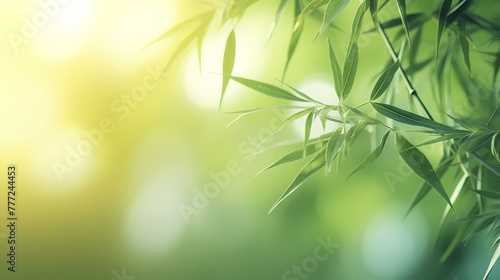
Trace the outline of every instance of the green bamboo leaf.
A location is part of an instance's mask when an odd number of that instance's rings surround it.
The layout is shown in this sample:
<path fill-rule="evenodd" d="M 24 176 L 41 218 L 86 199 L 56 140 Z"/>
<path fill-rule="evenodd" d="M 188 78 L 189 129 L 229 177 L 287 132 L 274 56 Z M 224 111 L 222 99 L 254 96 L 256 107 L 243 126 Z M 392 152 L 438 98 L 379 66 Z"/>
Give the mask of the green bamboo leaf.
<path fill-rule="evenodd" d="M 469 71 L 469 73 L 472 73 L 471 69 L 469 53 L 469 43 L 467 39 L 464 34 L 465 34 L 465 21 L 459 21 L 459 28 L 461 32 L 459 35 L 461 46 L 465 63 Z"/>
<path fill-rule="evenodd" d="M 499 134 L 499 132 L 496 132 L 492 138 L 491 143 L 491 152 L 495 157 L 498 160 L 496 161 L 500 161 L 500 142 L 497 138 Z"/>
<path fill-rule="evenodd" d="M 367 9 L 368 8 L 366 2 L 362 2 L 357 11 L 352 25 L 350 39 L 348 45 L 346 56 L 348 56 L 351 51 L 356 45 L 357 48 L 357 44 L 360 34 L 364 16 Z M 345 71 L 344 74 L 345 76 Z"/>
<path fill-rule="evenodd" d="M 437 37 L 437 45 L 436 58 L 436 62 L 437 62 L 439 54 L 439 48 L 442 35 L 443 32 L 446 25 L 447 16 L 451 6 L 453 0 L 443 0 L 443 2 L 440 8 L 439 15 L 439 23 Z"/>
<path fill-rule="evenodd" d="M 376 111 L 385 116 L 396 121 L 407 124 L 415 126 L 419 126 L 429 128 L 434 130 L 438 132 L 453 132 L 458 133 L 467 132 L 460 130 L 454 129 L 445 125 L 423 117 L 388 104 L 378 103 L 372 102 L 371 104 Z"/>
<path fill-rule="evenodd" d="M 284 105 L 286 106 L 280 106 L 261 108 L 261 107 L 245 110 L 228 112 L 224 112 L 224 114 L 241 114 L 237 117 L 226 126 L 227 127 L 231 126 L 231 125 L 244 116 L 255 113 L 264 111 L 273 110 L 282 110 L 301 109 L 305 109 L 309 107 L 303 106 Z"/>
<path fill-rule="evenodd" d="M 447 18 L 446 25 L 448 26 L 451 24 L 462 14 L 470 7 L 473 2 L 473 0 L 463 0 L 458 3 L 452 8 L 450 10 L 448 13 Z"/>
<path fill-rule="evenodd" d="M 189 46 L 194 40 L 203 34 L 206 28 L 207 27 L 202 24 L 185 38 L 177 47 L 171 56 L 168 62 L 163 71 L 164 72 L 166 72 L 171 66 Z"/>
<path fill-rule="evenodd" d="M 331 136 L 329 140 L 327 146 L 326 155 L 326 165 L 327 173 L 330 172 L 334 160 L 338 153 L 339 149 L 343 142 L 343 139 L 342 128 L 338 128 Z"/>
<path fill-rule="evenodd" d="M 450 255 L 452 254 L 455 249 L 462 241 L 466 236 L 467 232 L 471 226 L 472 225 L 472 221 L 467 221 L 462 223 L 456 232 L 452 240 L 445 251 L 440 259 L 441 264 L 442 263 L 447 260 Z M 469 211 L 468 216 L 471 216 L 477 214 L 478 210 L 477 204 Z"/>
<path fill-rule="evenodd" d="M 377 11 L 378 13 L 378 0 L 368 0 L 369 2 L 369 7 L 372 19 L 373 22 L 375 27 L 378 26 L 379 21 L 378 18 Z"/>
<path fill-rule="evenodd" d="M 370 99 L 371 101 L 375 100 L 381 96 L 387 89 L 391 83 L 394 76 L 397 71 L 400 67 L 400 65 L 399 60 L 392 65 L 384 71 L 376 83 L 375 87 L 372 91 Z"/>
<path fill-rule="evenodd" d="M 372 151 L 358 167 L 353 171 L 350 174 L 346 179 L 346 181 L 354 174 L 366 166 L 370 164 L 376 160 L 381 155 L 383 150 L 385 146 L 385 144 L 391 130 L 388 130 L 384 135 L 382 138 L 380 145 Z"/>
<path fill-rule="evenodd" d="M 315 38 L 323 33 L 333 21 L 338 14 L 346 7 L 349 2 L 349 0 L 330 0 L 324 14 L 322 26 L 321 25 L 320 29 L 316 35 Z"/>
<path fill-rule="evenodd" d="M 298 149 L 284 156 L 275 162 L 258 172 L 256 176 L 262 173 L 263 172 L 284 164 L 296 161 L 303 159 L 303 155 L 305 151 L 306 156 L 309 156 L 318 152 L 326 148 L 327 140 L 328 139 L 326 139 L 319 142 L 311 143 L 307 145 L 305 149 L 303 148 Z"/>
<path fill-rule="evenodd" d="M 305 159 L 306 155 L 306 149 L 310 136 L 312 124 L 315 115 L 312 111 L 307 117 L 305 125 L 305 130 L 304 149 L 303 156 Z"/>
<path fill-rule="evenodd" d="M 423 27 L 421 26 L 420 26 L 417 31 L 415 36 L 413 38 L 413 44 L 409 51 L 409 54 L 410 68 L 415 68 L 417 63 L 416 62 L 417 55 L 420 53 L 418 52 L 421 44 L 422 35 L 423 31 Z M 407 68 L 407 73 L 410 72 L 411 70 L 409 71 Z"/>
<path fill-rule="evenodd" d="M 284 80 L 284 78 L 288 69 L 291 60 L 294 54 L 296 49 L 304 27 L 303 20 L 299 20 L 295 26 L 294 27 L 288 49 L 287 59 L 285 65 L 282 76 L 282 80 Z"/>
<path fill-rule="evenodd" d="M 294 92 L 298 95 L 304 98 L 305 99 L 315 103 L 322 104 L 324 104 L 318 101 L 317 101 L 309 96 L 303 92 L 295 88 L 280 80 L 278 80 L 279 82 L 283 84 Z"/>
<path fill-rule="evenodd" d="M 281 0 L 281 1 L 278 8 L 275 19 L 275 25 L 277 24 L 283 13 L 285 9 L 287 4 L 288 4 L 289 0 Z"/>
<path fill-rule="evenodd" d="M 304 102 L 307 101 L 285 90 L 275 86 L 265 83 L 253 80 L 240 77 L 231 76 L 230 78 L 235 81 L 245 86 L 262 93 L 272 97 L 277 98 L 283 99 L 291 101 L 302 101 Z"/>
<path fill-rule="evenodd" d="M 500 256 L 500 243 L 499 243 L 491 259 L 490 263 L 486 272 L 483 278 L 483 280 L 486 280 L 491 272 L 492 269 L 494 265 Z M 498 242 L 498 239 L 497 240 Z"/>
<path fill-rule="evenodd" d="M 472 189 L 471 191 L 475 192 L 484 197 L 497 200 L 500 200 L 500 192 L 484 190 L 476 190 Z"/>
<path fill-rule="evenodd" d="M 221 107 L 224 95 L 233 71 L 235 61 L 236 49 L 236 41 L 234 29 L 232 29 L 227 39 L 224 56 L 223 61 L 223 80 L 221 97 L 219 105 L 219 109 Z"/>
<path fill-rule="evenodd" d="M 341 99 L 345 100 L 348 96 L 353 86 L 355 78 L 358 65 L 358 50 L 357 45 L 355 43 L 347 55 L 344 66 L 343 75 L 343 83 L 342 90 Z"/>
<path fill-rule="evenodd" d="M 296 190 L 310 177 L 315 173 L 321 169 L 325 164 L 325 156 L 324 152 L 320 152 L 319 154 L 315 156 L 312 160 L 305 165 L 290 185 L 276 202 L 271 208 L 269 212 L 270 213 L 285 199 Z"/>
<path fill-rule="evenodd" d="M 199 21 L 204 22 L 202 25 L 204 26 L 208 26 L 208 22 L 209 20 L 212 16 L 214 12 L 210 11 L 193 17 L 182 22 L 168 30 L 143 48 L 144 49 L 152 45 L 173 35 L 176 33 L 178 33 L 192 24 Z"/>
<path fill-rule="evenodd" d="M 336 58 L 331 44 L 329 38 L 328 40 L 329 48 L 330 60 L 330 64 L 333 76 L 335 90 L 338 98 L 341 99 L 341 95 L 343 87 L 342 70 L 341 72 L 340 66 Z"/>
<path fill-rule="evenodd" d="M 408 215 L 415 206 L 429 193 L 432 188 L 427 182 L 424 182 L 412 200 L 408 209 L 405 215 L 406 218 Z M 439 166 L 436 171 L 436 173 L 438 177 L 442 177 L 448 169 L 450 165 L 450 163 L 442 164 L 446 159 L 446 157 L 441 160 L 441 161 Z"/>
<path fill-rule="evenodd" d="M 261 145 L 269 139 L 279 130 L 288 124 L 296 120 L 301 118 L 311 112 L 315 108 L 310 108 L 303 110 L 296 113 L 292 115 L 280 123 L 271 131 L 270 135 L 263 140 L 259 145 L 260 146 Z"/>
<path fill-rule="evenodd" d="M 454 204 L 456 201 L 459 195 L 462 191 L 464 184 L 468 177 L 467 174 L 464 174 L 457 184 L 453 193 L 450 199 L 452 204 Z M 439 227 L 439 231 L 441 232 L 442 230 L 447 217 L 448 217 L 449 212 L 451 209 L 449 205 L 447 205 L 441 219 Z"/>
<path fill-rule="evenodd" d="M 202 48 L 204 39 L 208 30 L 208 25 L 207 25 L 198 37 L 197 42 L 198 60 L 200 75 L 202 72 Z"/>
<path fill-rule="evenodd" d="M 405 138 L 402 135 L 398 134 L 396 136 L 396 143 L 397 149 L 401 157 L 410 168 L 420 177 L 425 181 L 442 196 L 454 212 L 455 212 L 452 204 L 437 175 L 432 166 L 424 154 L 416 148 Z"/>
<path fill-rule="evenodd" d="M 402 26 L 404 31 L 405 31 L 408 42 L 410 45 L 410 37 L 408 24 L 408 20 L 406 10 L 406 0 L 397 0 L 397 4 L 400 15 L 402 22 Z"/>

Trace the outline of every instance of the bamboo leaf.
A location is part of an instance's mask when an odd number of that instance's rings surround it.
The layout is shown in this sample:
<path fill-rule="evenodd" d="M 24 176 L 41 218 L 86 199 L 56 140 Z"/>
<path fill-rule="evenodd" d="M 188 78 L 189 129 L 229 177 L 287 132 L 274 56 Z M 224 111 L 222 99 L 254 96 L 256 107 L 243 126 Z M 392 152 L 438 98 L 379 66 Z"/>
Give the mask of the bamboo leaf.
<path fill-rule="evenodd" d="M 442 35 L 443 32 L 446 25 L 447 16 L 451 6 L 453 0 L 443 0 L 443 2 L 440 8 L 439 15 L 439 21 L 437 37 L 437 45 L 436 58 L 436 62 L 437 62 L 439 55 L 439 48 Z"/>
<path fill-rule="evenodd" d="M 314 154 L 319 151 L 320 151 L 326 147 L 327 141 L 328 140 L 324 140 L 322 141 L 308 144 L 305 149 L 303 148 L 298 149 L 284 156 L 272 164 L 263 169 L 257 173 L 257 175 L 261 174 L 263 172 L 278 166 L 288 163 L 303 159 L 303 155 L 305 151 L 306 156 L 308 156 Z"/>
<path fill-rule="evenodd" d="M 312 111 L 308 116 L 306 120 L 305 126 L 305 130 L 304 149 L 303 156 L 305 159 L 306 155 L 306 149 L 310 136 L 312 124 L 314 116 L 314 114 Z"/>
<path fill-rule="evenodd" d="M 391 83 L 394 76 L 397 71 L 400 67 L 400 63 L 399 62 L 395 62 L 395 63 L 385 70 L 378 80 L 371 94 L 370 101 L 375 100 L 381 96 L 387 89 Z"/>
<path fill-rule="evenodd" d="M 491 269 L 492 271 L 494 265 L 500 256 L 500 243 L 499 243 L 491 259 L 490 263 L 486 272 L 483 278 L 483 280 L 486 280 L 491 272 Z"/>
<path fill-rule="evenodd" d="M 179 24 L 168 30 L 143 48 L 144 49 L 152 45 L 173 35 L 179 32 L 188 26 L 198 21 L 206 21 L 213 15 L 213 11 L 209 11 L 211 12 L 204 13 L 193 17 L 184 21 Z M 204 25 L 205 26 L 209 25 L 207 21 Z"/>
<path fill-rule="evenodd" d="M 409 44 L 410 44 L 410 37 L 408 23 L 407 15 L 406 10 L 406 0 L 397 0 L 397 4 L 400 15 L 402 22 L 402 26 L 406 34 L 407 39 Z"/>
<path fill-rule="evenodd" d="M 378 0 L 368 0 L 369 2 L 369 7 L 373 23 L 375 27 L 378 26 L 379 21 L 378 18 L 377 11 L 378 13 Z"/>
<path fill-rule="evenodd" d="M 326 156 L 326 165 L 327 173 L 330 172 L 333 162 L 338 153 L 338 151 L 343 141 L 342 136 L 343 136 L 342 132 L 342 128 L 338 128 L 331 136 L 329 140 L 327 145 Z"/>
<path fill-rule="evenodd" d="M 324 152 L 320 152 L 319 154 L 315 156 L 312 160 L 305 165 L 289 186 L 281 196 L 275 203 L 271 208 L 269 212 L 270 213 L 283 201 L 291 194 L 296 190 L 310 177 L 315 173 L 321 169 L 325 164 L 325 157 Z"/>
<path fill-rule="evenodd" d="M 471 68 L 469 53 L 469 43 L 467 39 L 464 34 L 465 34 L 465 21 L 459 21 L 459 27 L 461 31 L 461 32 L 459 35 L 461 46 L 465 63 L 469 71 L 469 73 L 472 73 Z"/>
<path fill-rule="evenodd" d="M 345 100 L 348 96 L 353 86 L 355 78 L 358 65 L 358 51 L 357 44 L 355 44 L 351 49 L 346 58 L 346 59 L 343 72 L 343 85 L 342 90 L 341 99 Z"/>
<path fill-rule="evenodd" d="M 399 134 L 396 134 L 396 143 L 397 149 L 401 157 L 412 170 L 420 177 L 425 181 L 442 196 L 454 212 L 453 206 L 435 171 L 425 155 L 416 148 L 406 138 Z"/>
<path fill-rule="evenodd" d="M 234 28 L 230 33 L 227 39 L 224 56 L 223 61 L 223 80 L 221 97 L 219 105 L 219 110 L 222 104 L 223 98 L 233 71 L 235 61 L 236 47 L 236 42 Z"/>
<path fill-rule="evenodd" d="M 280 123 L 271 131 L 270 135 L 263 140 L 259 145 L 259 146 L 265 142 L 271 137 L 279 130 L 288 124 L 296 120 L 301 118 L 311 112 L 314 108 L 310 108 L 298 112 L 292 115 Z"/>
<path fill-rule="evenodd" d="M 372 151 L 358 167 L 353 171 L 351 173 L 346 179 L 346 181 L 354 174 L 366 166 L 370 164 L 376 160 L 381 155 L 386 143 L 386 141 L 389 135 L 390 131 L 389 129 L 384 135 L 382 138 L 380 145 Z"/>
<path fill-rule="evenodd" d="M 304 102 L 307 101 L 285 90 L 275 86 L 265 83 L 253 80 L 240 77 L 231 76 L 230 78 L 235 81 L 245 86 L 262 93 L 272 97 L 277 98 L 283 99 L 291 101 L 302 101 Z"/>
<path fill-rule="evenodd" d="M 377 103 L 373 102 L 372 105 L 375 110 L 381 114 L 389 118 L 399 122 L 415 126 L 419 126 L 429 128 L 439 132 L 448 132 L 461 133 L 465 131 L 454 129 L 445 125 L 423 117 L 396 107 L 391 105 L 381 103 Z"/>
<path fill-rule="evenodd" d="M 346 56 L 348 56 L 352 49 L 355 47 L 357 48 L 357 44 L 359 37 L 361 33 L 361 29 L 363 21 L 364 15 L 368 7 L 367 6 L 366 2 L 362 2 L 357 11 L 352 25 L 351 32 L 350 40 L 349 41 Z"/>
<path fill-rule="evenodd" d="M 336 93 L 340 101 L 342 92 L 343 86 L 342 72 L 340 68 L 340 66 L 336 58 L 331 44 L 329 38 L 328 40 L 329 48 L 330 60 L 330 64 L 333 76 L 334 84 Z"/>
<path fill-rule="evenodd" d="M 300 38 L 304 27 L 303 20 L 299 20 L 295 26 L 294 27 L 288 49 L 287 59 L 285 65 L 283 72 L 282 79 L 283 81 L 289 66 L 291 60 L 294 54 Z"/>
<path fill-rule="evenodd" d="M 349 2 L 349 0 L 330 0 L 324 14 L 322 26 L 321 25 L 320 29 L 316 35 L 315 38 L 323 33 L 333 21 L 338 14 L 346 7 Z"/>

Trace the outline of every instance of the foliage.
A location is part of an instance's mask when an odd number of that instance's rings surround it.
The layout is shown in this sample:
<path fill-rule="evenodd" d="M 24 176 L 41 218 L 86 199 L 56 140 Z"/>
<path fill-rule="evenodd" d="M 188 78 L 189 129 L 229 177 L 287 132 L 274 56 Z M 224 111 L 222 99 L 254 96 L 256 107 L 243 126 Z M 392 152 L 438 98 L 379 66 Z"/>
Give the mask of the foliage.
<path fill-rule="evenodd" d="M 376 160 L 381 155 L 390 134 L 395 134 L 395 143 L 401 159 L 422 179 L 423 183 L 410 205 L 409 212 L 433 189 L 448 203 L 443 216 L 443 221 L 447 218 L 449 210 L 455 211 L 456 201 L 459 195 L 472 197 L 464 207 L 470 209 L 465 217 L 458 219 L 460 227 L 440 261 L 445 261 L 459 244 L 467 241 L 475 234 L 481 231 L 488 231 L 488 235 L 494 239 L 493 246 L 495 251 L 484 279 L 486 279 L 500 254 L 500 189 L 496 183 L 500 178 L 500 142 L 497 111 L 500 103 L 496 82 L 500 66 L 500 52 L 491 50 L 500 46 L 500 27 L 495 21 L 483 17 L 476 11 L 478 4 L 471 0 L 444 0 L 437 4 L 433 13 L 407 13 L 413 1 L 397 0 L 368 0 L 361 2 L 354 17 L 343 65 L 338 62 L 334 47 L 329 40 L 323 56 L 330 61 L 335 91 L 339 99 L 338 104 L 324 104 L 293 87 L 283 83 L 281 87 L 242 77 L 233 76 L 237 38 L 234 27 L 248 8 L 259 0 L 212 0 L 212 10 L 189 19 L 166 32 L 153 43 L 173 35 L 186 28 L 192 30 L 179 44 L 166 67 L 170 67 L 172 63 L 189 45 L 197 40 L 201 58 L 201 45 L 210 23 L 214 21 L 231 26 L 223 59 L 221 105 L 228 82 L 233 81 L 270 97 L 290 101 L 301 102 L 302 106 L 280 106 L 267 109 L 287 109 L 295 113 L 276 127 L 273 133 L 288 124 L 300 118 L 307 118 L 303 145 L 263 170 L 267 170 L 305 157 L 310 158 L 273 206 L 273 210 L 315 173 L 324 168 L 327 173 L 333 172 L 331 166 L 339 165 L 360 132 L 368 126 L 386 131 L 376 147 L 347 178 Z M 335 28 L 335 18 L 349 5 L 357 5 L 357 1 L 341 0 L 281 0 L 278 5 L 275 25 L 281 19 L 287 6 L 294 5 L 294 19 L 282 78 L 283 82 L 304 29 L 304 23 L 310 18 L 321 18 L 321 25 L 314 39 L 324 36 L 329 28 Z M 356 76 L 359 59 L 358 39 L 363 32 L 377 32 L 383 41 L 390 55 L 390 62 L 384 67 L 372 71 L 380 71 L 371 93 L 356 92 Z M 490 61 L 494 74 L 485 90 L 490 94 L 481 101 L 481 107 L 488 111 L 489 119 L 477 118 L 474 114 L 460 115 L 454 110 L 454 101 L 449 93 L 451 75 L 456 75 L 468 98 L 475 96 L 480 87 L 470 56 L 471 51 Z M 425 78 L 433 84 L 433 94 L 438 107 L 431 112 L 421 99 L 418 90 L 411 82 L 411 77 L 420 72 L 430 74 Z M 395 94 L 402 94 L 395 85 L 395 80 L 403 81 L 409 94 L 425 114 L 421 115 L 399 107 L 393 102 Z M 435 55 L 421 61 L 415 60 L 425 54 L 420 48 L 424 28 L 431 28 L 436 35 Z M 326 132 L 320 137 L 310 139 L 311 125 L 317 118 L 324 124 L 330 122 L 340 123 L 340 127 L 335 132 Z M 438 165 L 433 166 L 419 147 L 442 144 L 442 158 Z M 445 173 L 460 173 L 452 197 L 446 192 L 441 180 Z M 355 106 L 349 104 L 348 100 L 351 93 L 366 96 L 367 101 Z M 414 134 L 426 134 L 432 139 L 415 145 Z M 398 16 L 388 20 L 379 19 L 380 12 L 389 10 Z M 264 111 L 259 108 L 239 113 L 245 114 Z M 386 34 L 388 30 L 399 32 L 391 38 Z M 331 116 L 331 111 L 336 111 L 341 118 Z M 397 42 L 400 47 L 397 53 L 394 46 Z"/>

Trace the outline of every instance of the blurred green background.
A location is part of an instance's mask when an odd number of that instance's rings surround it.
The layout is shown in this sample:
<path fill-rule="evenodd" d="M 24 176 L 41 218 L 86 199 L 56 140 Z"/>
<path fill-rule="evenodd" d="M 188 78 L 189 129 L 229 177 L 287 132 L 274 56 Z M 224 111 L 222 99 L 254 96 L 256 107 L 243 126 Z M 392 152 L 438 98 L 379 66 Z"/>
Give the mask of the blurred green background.
<path fill-rule="evenodd" d="M 454 226 L 437 241 L 438 224 L 446 204 L 433 192 L 404 220 L 404 214 L 421 181 L 405 167 L 391 143 L 377 162 L 345 182 L 346 177 L 378 142 L 383 131 L 369 130 L 364 132 L 338 172 L 327 176 L 320 171 L 268 216 L 268 210 L 305 162 L 285 165 L 255 177 L 257 172 L 294 147 L 279 147 L 245 160 L 247 156 L 279 140 L 297 139 L 303 136 L 303 121 L 286 128 L 261 147 L 256 146 L 285 113 L 266 112 L 246 117 L 226 128 L 236 115 L 218 113 L 221 82 L 222 60 L 228 27 L 211 26 L 202 50 L 201 72 L 195 46 L 191 46 L 163 77 L 154 74 L 165 64 L 182 37 L 174 37 L 141 49 L 170 27 L 209 8 L 209 4 L 193 0 L 136 0 L 4 1 L 0 2 L 0 62 L 0 159 L 2 170 L 12 163 L 18 167 L 17 273 L 7 272 L 6 179 L 2 180 L 0 196 L 0 279 L 129 279 L 144 280 L 239 279 L 479 279 L 487 268 L 489 244 L 480 236 L 458 249 L 445 264 L 438 261 L 450 238 Z M 237 26 L 237 53 L 234 74 L 277 84 L 283 70 L 292 22 L 292 8 L 287 9 L 272 38 L 267 39 L 279 1 L 261 1 L 250 7 Z M 324 36 L 310 43 L 321 22 L 309 20 L 286 79 L 288 83 L 325 102 L 336 103 L 327 58 L 327 45 Z M 355 91 L 367 93 L 389 56 L 380 37 L 365 33 L 366 46 L 360 49 L 360 65 Z M 222 107 L 224 112 L 281 104 L 231 82 Z M 335 21 L 348 34 L 357 3 L 353 1 Z M 314 259 L 320 240 L 329 240 L 339 245 L 324 261 Z M 339 55 L 345 51 L 338 45 L 349 37 L 340 30 L 327 31 Z M 414 86 L 428 90 L 432 89 L 424 75 L 414 77 Z M 491 2 L 482 10 L 499 18 L 500 4 Z M 433 11 L 436 6 L 416 3 L 408 7 L 413 11 Z M 435 163 L 441 150 L 436 146 L 424 150 Z M 476 73 L 491 74 L 471 54 Z M 424 39 L 424 45 L 435 46 L 435 34 L 431 29 Z M 349 104 L 360 104 L 365 97 L 354 93 Z M 200 197 L 209 187 L 214 192 L 207 198 Z M 453 174 L 444 183 L 450 192 Z M 303 274 L 293 274 L 294 266 L 302 267 Z M 494 269 L 490 279 L 500 277 L 499 269 Z M 423 94 L 422 99 L 432 102 L 431 94 Z M 322 128 L 317 122 L 314 132 L 318 135 Z"/>

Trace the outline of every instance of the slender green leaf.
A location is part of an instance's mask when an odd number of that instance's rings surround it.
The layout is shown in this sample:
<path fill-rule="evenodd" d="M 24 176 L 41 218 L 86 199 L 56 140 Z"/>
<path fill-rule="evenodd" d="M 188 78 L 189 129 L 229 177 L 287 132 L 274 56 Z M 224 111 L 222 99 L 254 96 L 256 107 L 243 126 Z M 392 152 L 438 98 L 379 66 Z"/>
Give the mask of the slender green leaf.
<path fill-rule="evenodd" d="M 213 11 L 209 11 L 211 12 L 204 13 L 193 17 L 184 21 L 170 29 L 147 45 L 142 49 L 144 49 L 148 47 L 177 33 L 181 31 L 185 28 L 196 22 L 201 21 L 203 22 L 208 20 L 208 19 L 212 17 L 213 13 Z M 202 25 L 207 26 L 208 22 L 206 22 Z"/>
<path fill-rule="evenodd" d="M 253 80 L 240 77 L 231 76 L 231 79 L 245 86 L 262 93 L 272 97 L 277 98 L 283 99 L 291 101 L 307 101 L 285 90 L 275 86 L 265 83 Z"/>
<path fill-rule="evenodd" d="M 463 131 L 454 129 L 445 125 L 423 117 L 396 107 L 391 105 L 381 103 L 377 103 L 373 102 L 372 105 L 375 110 L 381 114 L 389 118 L 399 122 L 415 126 L 419 126 L 429 128 L 435 130 L 439 132 L 465 132 Z"/>
<path fill-rule="evenodd" d="M 232 29 L 227 39 L 224 56 L 223 61 L 223 80 L 221 97 L 219 105 L 219 109 L 221 107 L 224 95 L 233 71 L 235 61 L 236 49 L 236 41 L 234 29 Z"/>
<path fill-rule="evenodd" d="M 255 113 L 264 111 L 273 110 L 280 110 L 301 109 L 305 109 L 309 107 L 303 106 L 299 106 L 288 105 L 284 106 L 279 106 L 263 108 L 260 107 L 246 110 L 229 112 L 225 112 L 225 114 L 241 114 L 237 117 L 226 126 L 227 127 L 231 126 L 231 125 L 244 116 Z"/>
<path fill-rule="evenodd" d="M 375 27 L 377 27 L 379 22 L 378 17 L 378 0 L 368 0 L 369 2 L 369 7 L 373 23 Z"/>
<path fill-rule="evenodd" d="M 315 115 L 314 112 L 310 112 L 306 120 L 305 126 L 305 130 L 304 149 L 303 156 L 305 159 L 306 155 L 306 149 L 310 136 L 312 124 L 313 120 Z"/>
<path fill-rule="evenodd" d="M 467 39 L 464 34 L 465 32 L 465 21 L 459 21 L 459 27 L 461 31 L 461 32 L 459 35 L 461 46 L 465 63 L 469 71 L 470 74 L 471 72 L 471 67 L 469 55 L 469 43 Z"/>
<path fill-rule="evenodd" d="M 375 86 L 371 93 L 370 100 L 375 100 L 381 96 L 387 89 L 391 83 L 394 76 L 397 71 L 400 67 L 400 63 L 399 62 L 395 62 L 395 63 L 385 70 L 377 81 Z"/>
<path fill-rule="evenodd" d="M 443 0 L 443 2 L 440 8 L 439 15 L 439 23 L 437 37 L 437 45 L 436 58 L 436 62 L 437 62 L 439 54 L 440 41 L 441 41 L 442 34 L 446 25 L 447 16 L 451 6 L 453 0 Z"/>
<path fill-rule="evenodd" d="M 380 145 L 372 151 L 358 167 L 353 171 L 351 173 L 346 179 L 346 181 L 354 174 L 366 166 L 370 164 L 376 160 L 381 155 L 383 150 L 385 146 L 385 144 L 390 132 L 390 130 L 388 130 L 384 135 L 382 138 Z"/>
<path fill-rule="evenodd" d="M 296 49 L 303 30 L 304 25 L 303 20 L 300 20 L 294 27 L 293 31 L 292 32 L 292 36 L 289 44 L 287 58 L 283 72 L 282 79 L 283 81 L 289 66 L 291 60 L 294 54 Z"/>
<path fill-rule="evenodd" d="M 494 265 L 500 256 L 500 243 L 499 243 L 491 259 L 490 263 L 486 272 L 483 278 L 483 280 L 486 280 L 491 272 L 491 269 L 492 271 Z"/>
<path fill-rule="evenodd" d="M 406 10 L 406 0 L 397 0 L 397 4 L 400 15 L 402 22 L 402 26 L 406 34 L 407 39 L 409 44 L 410 44 L 410 37 L 408 23 L 407 15 Z"/>
<path fill-rule="evenodd" d="M 330 25 L 338 14 L 346 7 L 350 0 L 330 0 L 324 14 L 322 26 L 321 25 L 320 29 L 316 35 L 316 37 L 322 34 Z"/>
<path fill-rule="evenodd" d="M 306 156 L 308 156 L 314 154 L 323 149 L 326 148 L 327 141 L 325 138 L 325 140 L 318 142 L 308 144 L 305 149 L 303 148 L 298 149 L 284 156 L 272 164 L 263 169 L 257 173 L 257 175 L 261 174 L 263 172 L 278 166 L 303 159 L 303 155 L 305 151 Z"/>
<path fill-rule="evenodd" d="M 442 196 L 454 212 L 453 206 L 448 196 L 437 175 L 432 166 L 424 154 L 416 148 L 406 138 L 399 134 L 396 134 L 396 143 L 397 149 L 401 157 L 406 163 L 417 175 L 423 179 L 434 189 Z"/>
<path fill-rule="evenodd" d="M 336 58 L 331 44 L 329 39 L 328 38 L 329 49 L 330 59 L 330 63 L 333 76 L 335 90 L 339 100 L 341 99 L 341 95 L 343 87 L 342 70 L 341 72 L 340 66 Z"/>
<path fill-rule="evenodd" d="M 296 120 L 301 118 L 311 112 L 314 108 L 310 108 L 298 112 L 292 115 L 280 123 L 271 131 L 270 135 L 263 140 L 259 145 L 259 146 L 265 142 L 270 138 L 279 130 L 288 124 Z"/>
<path fill-rule="evenodd" d="M 329 140 L 327 146 L 326 155 L 326 165 L 327 173 L 330 172 L 333 162 L 338 153 L 338 151 L 343 141 L 342 136 L 343 136 L 342 132 L 342 128 L 339 128 L 332 134 Z"/>
<path fill-rule="evenodd" d="M 324 152 L 320 152 L 319 154 L 314 157 L 311 161 L 306 164 L 295 178 L 290 185 L 281 196 L 275 203 L 271 208 L 269 212 L 270 213 L 285 199 L 296 190 L 310 177 L 315 173 L 321 169 L 325 164 L 325 156 Z"/>
<path fill-rule="evenodd" d="M 344 65 L 343 76 L 343 85 L 342 90 L 341 99 L 345 100 L 348 96 L 353 86 L 355 78 L 358 65 L 358 51 L 357 44 L 355 44 L 351 49 L 346 58 L 346 60 Z"/>

